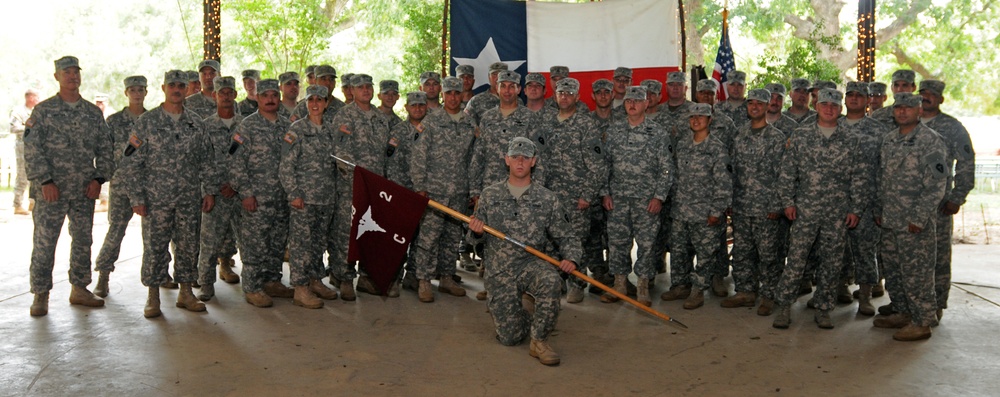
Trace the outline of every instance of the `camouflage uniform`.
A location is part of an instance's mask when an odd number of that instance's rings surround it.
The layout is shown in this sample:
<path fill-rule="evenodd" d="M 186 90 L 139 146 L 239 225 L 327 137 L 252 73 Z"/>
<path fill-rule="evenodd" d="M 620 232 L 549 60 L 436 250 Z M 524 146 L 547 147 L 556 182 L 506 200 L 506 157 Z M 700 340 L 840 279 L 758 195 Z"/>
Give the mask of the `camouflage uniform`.
<path fill-rule="evenodd" d="M 215 160 L 210 139 L 207 134 L 201 117 L 185 108 L 177 122 L 160 106 L 143 114 L 136 122 L 122 165 L 122 178 L 132 207 L 146 206 L 146 215 L 142 217 L 143 252 L 142 285 L 149 287 L 156 287 L 168 282 L 169 248 L 173 242 L 175 280 L 179 283 L 194 283 L 197 279 L 197 265 L 202 201 L 204 197 L 219 191 L 218 167 Z"/>
<path fill-rule="evenodd" d="M 291 124 L 286 140 L 292 140 L 291 145 L 281 159 L 279 173 L 282 186 L 287 193 L 287 200 L 291 202 L 297 198 L 303 198 L 305 206 L 301 209 L 291 208 L 289 233 L 290 281 L 291 286 L 301 286 L 308 285 L 310 281 L 323 278 L 327 273 L 323 265 L 323 253 L 327 243 L 327 237 L 335 206 L 337 163 L 330 155 L 333 151 L 333 134 L 328 125 L 316 125 L 306 117 Z"/>
<path fill-rule="evenodd" d="M 716 110 L 720 111 L 732 120 L 736 128 L 738 129 L 750 123 L 749 117 L 747 111 L 747 100 L 745 99 L 738 102 L 733 102 L 728 100 L 720 102 L 716 106 Z"/>
<path fill-rule="evenodd" d="M 120 174 L 116 174 L 111 178 L 109 191 L 108 220 L 109 227 L 95 264 L 95 271 L 104 272 L 113 272 L 120 253 L 121 245 L 128 225 L 133 216 L 133 211 L 129 202 L 128 196 L 124 188 Z M 106 118 L 110 133 L 111 146 L 116 168 L 121 168 L 124 152 L 128 144 L 128 140 L 133 131 L 134 126 L 139 116 L 132 114 L 127 108 Z"/>
<path fill-rule="evenodd" d="M 581 114 L 587 114 L 591 111 L 587 104 L 582 101 L 578 101 L 576 104 L 576 111 Z M 545 99 L 545 106 L 548 108 L 552 108 L 558 110 L 558 105 L 555 94 Z M 555 85 L 553 83 L 553 88 Z"/>
<path fill-rule="evenodd" d="M 875 197 L 875 188 L 865 190 L 867 195 L 863 197 L 863 211 L 858 214 L 860 218 L 858 225 L 853 229 L 849 229 L 847 233 L 847 247 L 844 267 L 841 279 L 845 281 L 853 280 L 856 284 L 876 285 L 880 281 L 876 261 L 876 252 L 880 233 L 872 215 Z M 879 168 L 879 147 L 888 127 L 869 117 L 864 117 L 853 123 L 845 117 L 841 117 L 837 122 L 859 138 L 860 157 L 859 166 L 863 168 L 867 180 L 874 181 Z"/>
<path fill-rule="evenodd" d="M 332 121 L 336 114 L 347 105 L 341 100 L 333 96 L 332 92 L 327 96 L 328 104 L 323 116 L 323 120 L 324 124 Z M 289 119 L 295 121 L 302 119 L 308 118 L 307 99 L 303 99 L 298 102 Z"/>
<path fill-rule="evenodd" d="M 239 228 L 237 222 L 241 209 L 241 203 L 238 196 L 227 198 L 215 190 L 215 206 L 212 211 L 202 214 L 201 222 L 199 260 L 198 260 L 199 284 L 206 285 L 213 284 L 217 278 L 216 271 L 216 259 L 220 257 L 230 258 L 237 253 L 236 244 L 236 233 Z M 230 151 L 237 144 L 233 139 L 234 132 L 238 127 L 242 118 L 239 114 L 234 115 L 231 126 L 227 126 L 217 113 L 204 120 L 205 130 L 212 144 L 213 156 L 218 168 L 219 183 L 220 187 L 228 182 L 232 187 L 230 170 L 233 164 Z"/>
<path fill-rule="evenodd" d="M 669 136 L 662 126 L 648 119 L 633 128 L 626 119 L 614 123 L 607 133 L 606 151 L 609 170 L 608 184 L 601 189 L 601 196 L 612 196 L 614 210 L 608 211 L 607 230 L 609 242 L 609 264 L 612 275 L 627 275 L 631 269 L 631 250 L 633 238 L 638 246 L 638 252 L 634 270 L 638 277 L 652 279 L 657 275 L 653 256 L 656 236 L 660 220 L 660 214 L 650 214 L 646 208 L 653 197 L 665 202 L 673 182 L 674 161 Z"/>
<path fill-rule="evenodd" d="M 255 100 L 249 98 L 245 98 L 244 100 L 238 102 L 236 108 L 236 113 L 244 118 L 257 111 L 258 107 L 258 102 Z"/>
<path fill-rule="evenodd" d="M 807 118 L 815 117 L 816 111 L 811 109 L 807 110 L 807 112 L 800 116 L 792 113 L 786 109 L 783 113 L 783 115 L 787 116 L 793 120 L 801 125 Z M 792 132 L 786 132 L 786 135 L 790 135 Z"/>
<path fill-rule="evenodd" d="M 270 121 L 258 112 L 244 119 L 236 129 L 231 140 L 237 144 L 232 154 L 231 187 L 237 191 L 240 201 L 255 196 L 258 210 L 250 212 L 243 208 L 239 209 L 239 249 L 243 266 L 241 272 L 242 286 L 245 293 L 261 292 L 265 283 L 281 280 L 283 257 L 287 243 L 289 214 L 290 210 L 285 192 L 281 185 L 279 167 L 283 154 L 289 149 L 291 138 L 287 134 L 290 124 L 288 120 L 278 116 L 276 121 Z"/>
<path fill-rule="evenodd" d="M 800 126 L 800 124 L 786 114 L 782 114 L 778 120 L 773 123 L 769 123 L 780 131 L 787 137 L 791 136 L 792 132 Z"/>
<path fill-rule="evenodd" d="M 734 172 L 733 218 L 733 276 L 736 292 L 756 293 L 771 300 L 775 300 L 775 289 L 781 275 L 783 264 L 781 255 L 785 237 L 783 217 L 773 220 L 767 218 L 768 213 L 782 214 L 784 208 L 779 200 L 777 190 L 779 171 L 787 136 L 771 124 L 759 130 L 752 129 L 749 124 L 741 129 L 734 142 L 732 159 Z"/>
<path fill-rule="evenodd" d="M 537 183 L 544 184 L 545 138 L 540 129 L 538 115 L 520 104 L 514 112 L 505 117 L 500 113 L 499 105 L 482 114 L 478 130 L 479 130 L 471 162 L 470 185 L 470 196 L 478 196 L 483 188 L 506 179 L 508 174 L 507 167 L 504 162 L 504 151 L 509 141 L 518 136 L 531 139 L 538 147 L 537 163 L 532 172 L 532 180 Z"/>
<path fill-rule="evenodd" d="M 661 110 L 656 114 L 654 120 L 665 128 L 670 137 L 671 146 L 676 146 L 678 136 L 682 134 L 689 134 L 690 130 L 688 113 L 695 102 L 685 100 L 681 105 L 672 107 L 668 104 L 661 106 Z M 666 252 L 673 251 L 673 247 L 670 247 L 670 232 L 672 225 L 671 210 L 673 198 L 671 194 L 663 204 L 663 209 L 660 214 L 660 224 L 654 246 L 654 259 L 658 267 L 658 271 L 666 272 L 667 268 Z M 690 261 L 694 256 L 693 247 L 688 247 L 685 257 L 690 260 L 685 266 L 689 268 L 694 265 Z"/>
<path fill-rule="evenodd" d="M 885 266 L 887 287 L 900 312 L 911 315 L 912 322 L 919 326 L 930 326 L 937 322 L 935 311 L 940 307 L 935 297 L 935 270 L 934 260 L 936 253 L 935 239 L 939 205 L 946 194 L 949 177 L 949 171 L 946 165 L 949 159 L 948 147 L 934 131 L 922 124 L 918 124 L 908 135 L 900 135 L 897 128 L 886 135 L 881 148 L 881 164 L 878 176 L 878 194 L 875 215 L 881 217 L 882 239 L 881 251 Z M 922 231 L 918 233 L 910 233 L 907 228 L 911 224 L 921 227 Z"/>
<path fill-rule="evenodd" d="M 896 125 L 893 111 L 893 107 L 894 106 L 890 105 L 876 110 L 872 113 L 870 117 L 875 120 L 881 123 L 892 127 L 896 127 Z"/>
<path fill-rule="evenodd" d="M 484 255 L 485 287 L 489 294 L 489 310 L 494 320 L 498 342 L 504 345 L 516 345 L 529 335 L 533 340 L 545 341 L 555 327 L 560 307 L 561 278 L 557 269 L 514 244 L 485 235 L 477 237 L 470 231 L 467 236 L 467 241 L 478 243 L 485 239 L 486 246 Z M 505 181 L 486 187 L 482 192 L 475 216 L 490 226 L 502 231 L 508 236 L 532 247 L 541 247 L 546 245 L 548 238 L 556 241 L 563 259 L 578 262 L 581 252 L 579 241 L 566 221 L 557 196 L 549 190 L 533 182 L 520 198 L 514 199 Z M 532 316 L 521 307 L 521 296 L 525 292 L 535 298 L 535 310 Z"/>
<path fill-rule="evenodd" d="M 387 157 L 386 164 L 386 174 L 387 178 L 400 185 L 412 190 L 412 184 L 409 171 L 410 167 L 410 155 L 414 147 L 421 138 L 425 128 L 424 123 L 412 124 L 409 120 L 390 128 L 390 136 L 386 153 Z M 392 123 L 388 117 L 386 121 Z M 455 171 L 459 169 L 453 169 L 450 171 Z"/>
<path fill-rule="evenodd" d="M 93 180 L 103 183 L 113 172 L 113 159 L 109 131 L 100 109 L 82 98 L 72 107 L 56 95 L 37 104 L 25 125 L 24 140 L 27 178 L 31 182 L 29 196 L 37 199 L 32 215 L 34 228 L 30 272 L 31 292 L 37 294 L 47 293 L 51 288 L 56 246 L 65 219 L 69 217 L 69 231 L 71 238 L 69 281 L 73 286 L 86 287 L 91 281 L 90 269 L 94 200 L 86 197 L 87 186 Z M 51 203 L 42 198 L 42 185 L 51 183 L 59 188 L 59 199 Z"/>
<path fill-rule="evenodd" d="M 24 140 L 25 124 L 30 117 L 32 110 L 22 105 L 13 109 L 10 114 L 10 131 L 15 137 L 16 177 L 14 192 L 13 206 L 16 208 L 22 207 L 23 197 L 28 185 L 28 180 L 25 167 L 26 161 L 24 156 L 25 154 Z"/>
<path fill-rule="evenodd" d="M 217 112 L 217 107 L 215 99 L 204 95 L 200 91 L 187 97 L 184 101 L 184 108 L 197 114 L 202 119 L 209 117 Z"/>
<path fill-rule="evenodd" d="M 488 91 L 484 91 L 472 97 L 464 108 L 464 112 L 471 117 L 472 124 L 478 127 L 481 125 L 481 118 L 486 111 L 499 107 L 500 99 L 498 95 Z"/>

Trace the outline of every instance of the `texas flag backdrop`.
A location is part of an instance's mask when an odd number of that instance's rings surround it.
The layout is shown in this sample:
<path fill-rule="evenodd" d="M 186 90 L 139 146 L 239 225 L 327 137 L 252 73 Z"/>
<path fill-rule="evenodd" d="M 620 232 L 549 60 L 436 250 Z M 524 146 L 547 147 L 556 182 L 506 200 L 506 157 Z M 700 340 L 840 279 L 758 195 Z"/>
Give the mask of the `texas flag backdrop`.
<path fill-rule="evenodd" d="M 680 35 L 677 2 L 668 0 L 608 0 L 584 3 L 530 2 L 507 0 L 451 0 L 451 75 L 459 64 L 472 64 L 475 68 L 477 93 L 488 89 L 488 65 L 501 60 L 523 76 L 529 72 L 543 73 L 548 79 L 550 66 L 568 66 L 571 76 L 581 81 L 580 98 L 592 108 L 591 83 L 601 77 L 612 81 L 614 68 L 621 66 L 633 68 L 633 86 L 645 79 L 653 79 L 664 82 L 668 72 L 680 69 Z M 546 86 L 547 96 L 551 95 L 553 87 Z"/>

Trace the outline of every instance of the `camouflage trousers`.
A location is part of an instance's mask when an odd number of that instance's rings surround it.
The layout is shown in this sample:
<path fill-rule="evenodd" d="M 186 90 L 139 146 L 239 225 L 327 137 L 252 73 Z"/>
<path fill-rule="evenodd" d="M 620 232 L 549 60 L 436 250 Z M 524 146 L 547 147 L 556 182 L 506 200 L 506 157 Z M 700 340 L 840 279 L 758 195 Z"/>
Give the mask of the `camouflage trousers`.
<path fill-rule="evenodd" d="M 595 206 L 594 204 L 583 210 L 577 210 L 579 200 L 563 198 L 561 204 L 570 228 L 579 239 L 582 248 L 590 234 L 590 221 L 593 216 L 591 213 L 595 211 Z M 587 260 L 581 259 L 576 269 L 583 274 L 587 274 L 589 264 Z M 587 283 L 576 277 L 569 277 L 569 281 L 581 288 L 587 286 Z M 558 251 L 558 247 L 550 240 L 550 244 Z M 561 255 L 552 257 L 561 259 Z M 598 204 L 596 207 L 601 208 Z"/>
<path fill-rule="evenodd" d="M 22 207 L 23 197 L 29 185 L 26 169 L 26 162 L 24 154 L 24 143 L 22 135 L 17 135 L 15 143 L 16 167 L 16 176 L 14 188 L 13 207 Z"/>
<path fill-rule="evenodd" d="M 94 200 L 86 199 L 71 199 L 61 198 L 53 203 L 39 199 L 32 214 L 34 228 L 33 233 L 33 245 L 29 270 L 30 276 L 31 292 L 37 294 L 46 292 L 52 289 L 53 282 L 52 278 L 57 242 L 61 232 L 64 220 L 68 219 L 68 229 L 71 240 L 69 279 L 71 285 L 84 287 L 91 283 L 91 253 L 94 206 Z"/>
<path fill-rule="evenodd" d="M 883 229 L 881 249 L 886 275 L 886 287 L 893 300 L 894 308 L 903 313 L 910 314 L 914 324 L 921 326 L 930 326 L 937 322 L 935 311 L 939 308 L 935 292 L 935 266 L 933 260 L 936 256 L 935 233 L 936 224 L 930 223 L 921 233 Z"/>
<path fill-rule="evenodd" d="M 212 211 L 202 214 L 199 257 L 198 262 L 198 280 L 200 284 L 213 284 L 217 279 L 216 267 L 218 257 L 230 258 L 235 254 L 235 230 L 237 230 L 237 223 L 238 213 L 241 209 L 241 202 L 238 196 L 228 198 L 216 194 L 215 205 Z"/>
<path fill-rule="evenodd" d="M 333 216 L 334 205 L 316 205 L 307 203 L 303 209 L 292 208 L 290 212 L 289 235 L 289 255 L 290 285 L 295 286 L 301 286 L 308 285 L 311 280 L 323 278 L 326 274 L 323 262 L 323 254 L 326 246 L 328 233 Z"/>
<path fill-rule="evenodd" d="M 784 243 L 781 232 L 782 220 L 770 220 L 766 216 L 732 215 L 734 242 L 732 253 L 733 259 L 733 268 L 732 272 L 736 292 L 745 292 L 756 293 L 773 300 L 775 296 L 775 289 L 780 279 L 783 267 L 781 252 Z"/>
<path fill-rule="evenodd" d="M 609 258 L 610 274 L 615 275 L 627 275 L 632 272 L 631 252 L 633 240 L 638 247 L 637 258 L 634 265 L 634 271 L 638 277 L 653 279 L 657 273 L 654 257 L 654 247 L 659 227 L 661 215 L 648 213 L 647 209 L 650 199 L 627 198 L 621 197 L 614 199 L 614 209 L 606 212 L 608 216 L 607 227 L 607 232 L 609 244 Z"/>
<path fill-rule="evenodd" d="M 939 210 L 936 217 L 936 254 L 934 279 L 937 307 L 940 309 L 946 309 L 950 291 L 951 280 L 952 245 L 953 223 L 953 215 L 944 215 Z"/>
<path fill-rule="evenodd" d="M 661 211 L 659 214 L 660 218 L 659 226 L 656 235 L 656 239 L 653 246 L 653 262 L 656 267 L 657 273 L 662 273 L 666 271 L 667 267 L 667 260 L 666 255 L 670 245 L 671 233 L 671 229 L 673 225 L 673 221 L 670 215 L 670 200 L 666 200 L 663 204 Z"/>
<path fill-rule="evenodd" d="M 676 249 L 671 252 L 670 259 L 670 268 L 671 286 L 690 285 L 699 289 L 706 289 L 708 280 L 713 276 L 718 274 L 719 268 L 718 264 L 720 247 L 719 243 L 720 235 L 725 236 L 725 224 L 709 226 L 706 221 L 690 222 L 678 219 L 674 219 L 671 226 L 670 242 L 672 247 L 685 247 L 689 245 L 693 245 L 697 259 L 697 268 L 693 266 L 689 251 L 685 249 Z"/>
<path fill-rule="evenodd" d="M 141 218 L 143 245 L 143 253 L 141 275 L 142 285 L 149 287 L 157 287 L 167 282 L 169 278 L 169 266 L 171 259 L 170 249 L 172 244 L 173 251 L 174 273 L 173 279 L 178 283 L 194 283 L 197 279 L 197 261 L 199 246 L 201 215 L 201 198 L 175 204 L 163 204 L 151 203 L 146 206 L 147 215 Z"/>
<path fill-rule="evenodd" d="M 267 202 L 258 201 L 257 210 L 251 213 L 241 207 L 238 244 L 242 262 L 241 277 L 242 288 L 245 293 L 260 292 L 266 282 L 281 281 L 283 258 L 287 243 L 289 220 L 289 204 L 281 199 Z"/>
<path fill-rule="evenodd" d="M 342 281 L 351 281 L 357 277 L 357 271 L 355 264 L 347 262 L 352 218 L 352 210 L 353 196 L 350 190 L 344 191 L 337 191 L 337 201 L 328 235 L 327 246 L 329 266 L 328 273 Z"/>
<path fill-rule="evenodd" d="M 555 327 L 560 309 L 560 299 L 562 280 L 556 269 L 546 263 L 536 261 L 515 272 L 500 272 L 486 278 L 484 285 L 489 294 L 488 307 L 494 321 L 498 341 L 505 346 L 518 345 L 528 334 L 533 339 L 545 341 Z M 525 292 L 535 298 L 535 310 L 533 316 L 523 309 L 521 302 L 521 296 Z"/>
<path fill-rule="evenodd" d="M 833 310 L 835 301 L 835 290 L 843 263 L 846 240 L 846 226 L 842 218 L 834 217 L 815 219 L 803 219 L 800 214 L 799 220 L 793 221 L 790 228 L 788 257 L 776 291 L 775 301 L 778 306 L 787 306 L 795 302 L 799 288 L 812 253 L 818 261 L 814 276 L 817 288 L 812 299 L 819 310 Z"/>
<path fill-rule="evenodd" d="M 95 271 L 106 272 L 113 272 L 115 269 L 115 262 L 118 260 L 121 248 L 121 244 L 126 233 L 128 225 L 134 214 L 128 196 L 122 190 L 118 181 L 113 179 L 110 184 L 109 197 L 109 204 L 107 214 L 109 227 L 103 243 L 96 260 L 95 267 Z"/>
<path fill-rule="evenodd" d="M 582 259 L 583 265 L 587 267 L 593 275 L 609 274 L 608 262 L 605 257 L 605 252 L 608 248 L 606 213 L 598 199 L 598 203 L 592 203 L 590 208 L 587 212 L 588 230 L 587 234 L 582 243 L 583 255 Z"/>
<path fill-rule="evenodd" d="M 418 280 L 432 280 L 436 274 L 442 277 L 450 277 L 456 273 L 456 255 L 457 249 L 464 233 L 463 224 L 459 221 L 434 209 L 428 207 L 421 221 L 415 240 L 416 244 L 410 245 L 411 265 Z M 451 208 L 462 208 L 467 201 L 462 195 L 448 198 L 431 196 L 431 198 Z"/>
<path fill-rule="evenodd" d="M 862 216 L 857 227 L 847 231 L 847 240 L 844 265 L 840 279 L 850 285 L 850 280 L 857 284 L 873 285 L 878 283 L 879 277 L 878 267 L 876 263 L 876 253 L 880 235 L 880 228 L 876 226 L 872 216 Z"/>

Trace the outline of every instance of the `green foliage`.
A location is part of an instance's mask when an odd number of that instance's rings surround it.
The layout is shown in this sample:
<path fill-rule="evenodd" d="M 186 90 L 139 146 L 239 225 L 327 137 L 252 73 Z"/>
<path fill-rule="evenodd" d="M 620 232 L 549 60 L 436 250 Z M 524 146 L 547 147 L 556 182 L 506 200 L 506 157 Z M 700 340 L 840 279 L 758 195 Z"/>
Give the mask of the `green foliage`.
<path fill-rule="evenodd" d="M 766 49 L 764 54 L 758 58 L 756 66 L 761 70 L 753 76 L 750 87 L 761 87 L 770 83 L 780 83 L 787 86 L 791 79 L 800 77 L 812 80 L 821 79 L 842 83 L 841 72 L 831 62 L 821 59 L 817 56 L 819 51 L 813 41 L 799 41 L 793 42 L 783 51 Z"/>
<path fill-rule="evenodd" d="M 287 70 L 302 70 L 328 49 L 328 38 L 333 35 L 335 23 L 324 11 L 328 3 L 322 0 L 227 0 L 222 2 L 224 12 L 231 14 L 241 33 L 235 41 L 236 47 L 242 50 L 252 62 L 262 64 L 262 74 L 266 76 L 275 76 Z"/>

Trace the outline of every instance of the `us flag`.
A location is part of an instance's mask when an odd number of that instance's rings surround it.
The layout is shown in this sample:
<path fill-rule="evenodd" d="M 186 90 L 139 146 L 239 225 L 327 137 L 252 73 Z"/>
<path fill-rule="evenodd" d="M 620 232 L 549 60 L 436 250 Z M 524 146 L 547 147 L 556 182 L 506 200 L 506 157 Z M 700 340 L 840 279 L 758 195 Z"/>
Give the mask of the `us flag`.
<path fill-rule="evenodd" d="M 735 60 L 728 32 L 728 24 L 724 18 L 722 33 L 712 76 L 718 83 L 717 99 L 720 101 L 726 100 L 728 96 L 725 86 L 727 82 L 727 74 L 731 71 L 735 70 Z"/>

